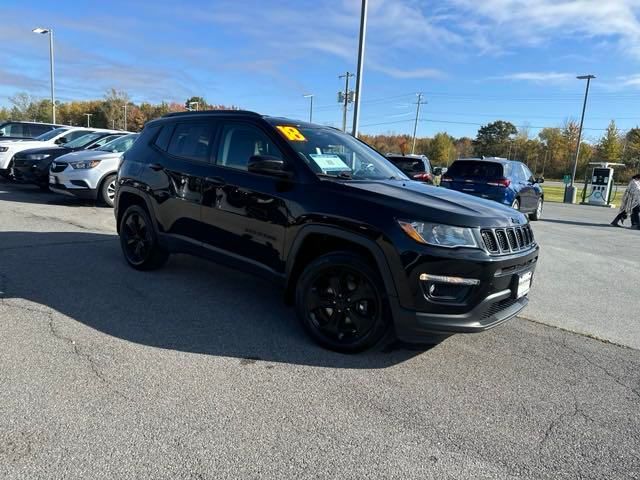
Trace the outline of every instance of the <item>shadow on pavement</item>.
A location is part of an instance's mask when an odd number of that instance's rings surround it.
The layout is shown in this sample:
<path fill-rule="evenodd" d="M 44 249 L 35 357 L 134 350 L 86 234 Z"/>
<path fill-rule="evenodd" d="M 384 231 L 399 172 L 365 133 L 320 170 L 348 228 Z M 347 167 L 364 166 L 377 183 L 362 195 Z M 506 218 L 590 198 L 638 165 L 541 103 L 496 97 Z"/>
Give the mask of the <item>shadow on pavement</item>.
<path fill-rule="evenodd" d="M 0 200 L 10 202 L 33 204 L 42 204 L 75 207 L 91 205 L 95 206 L 96 202 L 81 199 L 68 195 L 60 194 L 48 191 L 44 191 L 34 185 L 14 183 L 0 177 Z"/>
<path fill-rule="evenodd" d="M 126 265 L 122 257 L 117 236 L 79 232 L 1 232 L 0 240 L 0 299 L 23 299 L 49 308 L 108 335 L 147 346 L 202 354 L 235 357 L 249 361 L 259 360 L 326 367 L 369 369 L 383 368 L 405 361 L 430 347 L 410 348 L 398 345 L 355 355 L 342 355 L 319 348 L 306 336 L 292 309 L 284 304 L 282 290 L 258 278 L 185 255 L 174 255 L 163 269 L 152 272 L 138 272 Z M 7 305 L 20 305 L 25 303 L 8 300 Z"/>

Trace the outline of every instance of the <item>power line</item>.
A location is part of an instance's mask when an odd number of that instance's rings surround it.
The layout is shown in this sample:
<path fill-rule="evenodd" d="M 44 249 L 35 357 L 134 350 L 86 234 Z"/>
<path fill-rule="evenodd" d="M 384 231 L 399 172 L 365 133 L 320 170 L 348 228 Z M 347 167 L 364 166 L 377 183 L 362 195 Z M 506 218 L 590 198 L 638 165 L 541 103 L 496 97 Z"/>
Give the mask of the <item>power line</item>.
<path fill-rule="evenodd" d="M 483 126 L 486 124 L 471 122 L 466 122 L 454 121 L 438 119 L 427 119 L 421 118 L 419 122 L 436 123 L 451 124 L 460 125 L 479 126 Z M 362 125 L 362 127 L 382 126 L 386 125 L 406 123 L 415 121 L 412 118 L 403 120 L 375 123 Z M 544 126 L 528 125 L 514 125 L 518 128 L 545 129 L 543 128 L 559 128 L 557 127 Z M 606 128 L 592 128 L 584 127 L 583 130 L 598 131 L 606 131 Z"/>

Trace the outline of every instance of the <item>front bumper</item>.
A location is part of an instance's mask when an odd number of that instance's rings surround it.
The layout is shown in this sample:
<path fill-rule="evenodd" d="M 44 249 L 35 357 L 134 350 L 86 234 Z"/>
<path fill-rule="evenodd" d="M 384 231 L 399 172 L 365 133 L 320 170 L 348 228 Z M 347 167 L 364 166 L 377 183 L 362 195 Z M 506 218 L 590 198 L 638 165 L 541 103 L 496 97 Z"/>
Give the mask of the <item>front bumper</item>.
<path fill-rule="evenodd" d="M 49 171 L 48 178 L 49 189 L 54 192 L 89 200 L 96 200 L 98 192 L 98 188 L 94 186 L 94 182 L 90 175 L 86 175 L 86 171 L 79 171 L 73 170 L 69 165 L 64 170 L 60 172 Z"/>
<path fill-rule="evenodd" d="M 486 256 L 484 260 L 480 258 L 462 258 L 446 260 L 431 258 L 413 265 L 408 276 L 410 294 L 413 298 L 412 305 L 402 305 L 400 298 L 390 298 L 396 334 L 400 340 L 411 343 L 422 343 L 431 339 L 435 336 L 462 333 L 476 333 L 496 327 L 514 317 L 528 305 L 528 295 L 518 297 L 518 287 L 520 278 L 531 272 L 533 279 L 540 247 L 535 246 L 529 250 L 518 254 L 502 256 Z M 419 278 L 421 272 L 431 273 L 477 279 L 479 284 L 468 289 L 461 299 L 449 301 L 439 301 L 429 296 Z"/>

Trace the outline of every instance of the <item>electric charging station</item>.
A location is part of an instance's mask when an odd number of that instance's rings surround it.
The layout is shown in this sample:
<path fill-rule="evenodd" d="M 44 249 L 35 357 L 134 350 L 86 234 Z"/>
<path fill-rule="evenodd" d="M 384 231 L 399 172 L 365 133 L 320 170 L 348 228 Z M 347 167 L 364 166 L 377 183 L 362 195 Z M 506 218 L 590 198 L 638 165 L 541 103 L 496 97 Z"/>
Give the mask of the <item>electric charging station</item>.
<path fill-rule="evenodd" d="M 583 193 L 583 204 L 599 206 L 611 206 L 611 200 L 614 184 L 613 180 L 615 171 L 613 167 L 625 165 L 620 163 L 596 162 L 588 163 L 594 166 L 591 177 L 590 182 L 586 178 L 585 186 Z M 588 182 L 590 185 L 589 194 L 586 196 Z"/>

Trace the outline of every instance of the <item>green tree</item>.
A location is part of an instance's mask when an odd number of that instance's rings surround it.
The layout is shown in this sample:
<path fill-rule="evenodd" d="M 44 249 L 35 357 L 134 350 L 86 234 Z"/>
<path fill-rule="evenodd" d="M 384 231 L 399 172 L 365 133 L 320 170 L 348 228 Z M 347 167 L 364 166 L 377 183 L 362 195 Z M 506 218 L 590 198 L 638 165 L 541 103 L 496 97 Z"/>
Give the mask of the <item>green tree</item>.
<path fill-rule="evenodd" d="M 512 123 L 499 120 L 481 127 L 478 131 L 476 138 L 473 142 L 475 150 L 475 154 L 479 156 L 504 156 L 508 149 L 512 136 L 517 135 L 517 128 Z"/>
<path fill-rule="evenodd" d="M 600 140 L 598 147 L 598 153 L 600 158 L 604 161 L 613 163 L 621 161 L 620 160 L 622 148 L 620 133 L 616 125 L 614 120 L 611 120 L 605 133 Z"/>
<path fill-rule="evenodd" d="M 452 137 L 445 133 L 440 132 L 435 135 L 430 143 L 428 156 L 432 163 L 440 166 L 449 165 L 455 155 L 455 145 Z"/>

